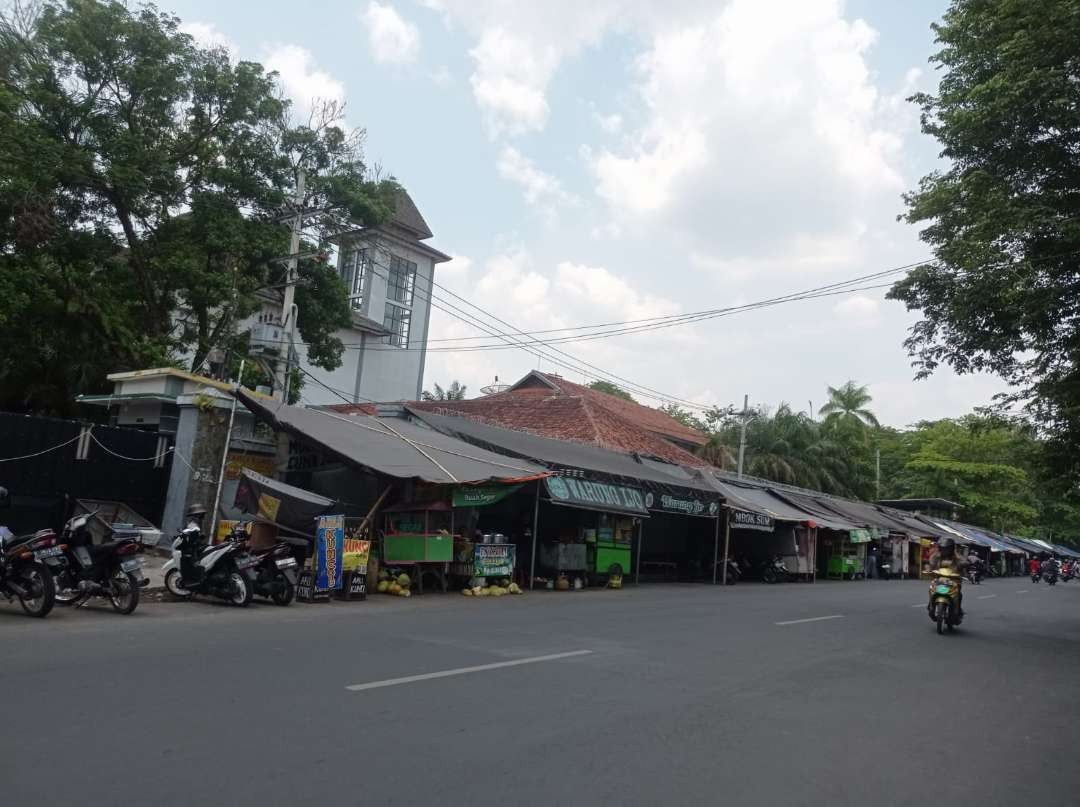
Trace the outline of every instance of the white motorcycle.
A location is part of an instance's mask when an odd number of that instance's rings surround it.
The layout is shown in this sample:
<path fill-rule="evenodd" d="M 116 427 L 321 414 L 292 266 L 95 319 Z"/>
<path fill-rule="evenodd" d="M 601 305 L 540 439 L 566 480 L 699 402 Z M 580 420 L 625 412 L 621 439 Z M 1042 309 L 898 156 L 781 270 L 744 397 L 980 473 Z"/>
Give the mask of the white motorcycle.
<path fill-rule="evenodd" d="M 173 543 L 173 556 L 162 568 L 165 586 L 169 593 L 178 599 L 191 599 L 197 594 L 206 594 L 218 597 L 241 607 L 249 605 L 253 596 L 254 568 L 259 561 L 247 553 L 244 542 L 233 540 L 208 545 L 204 544 L 201 528 L 194 521 L 179 533 Z M 193 508 L 188 517 L 199 518 L 204 514 Z"/>

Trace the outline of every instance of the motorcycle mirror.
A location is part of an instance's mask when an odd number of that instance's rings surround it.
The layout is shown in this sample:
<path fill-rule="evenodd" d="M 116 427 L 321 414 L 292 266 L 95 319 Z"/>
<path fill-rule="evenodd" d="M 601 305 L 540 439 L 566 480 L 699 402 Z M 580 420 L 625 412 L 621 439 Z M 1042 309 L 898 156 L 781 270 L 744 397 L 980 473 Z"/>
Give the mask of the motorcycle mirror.
<path fill-rule="evenodd" d="M 6 508 L 10 506 L 10 495 L 7 489 L 3 487 L 0 487 L 0 508 Z"/>

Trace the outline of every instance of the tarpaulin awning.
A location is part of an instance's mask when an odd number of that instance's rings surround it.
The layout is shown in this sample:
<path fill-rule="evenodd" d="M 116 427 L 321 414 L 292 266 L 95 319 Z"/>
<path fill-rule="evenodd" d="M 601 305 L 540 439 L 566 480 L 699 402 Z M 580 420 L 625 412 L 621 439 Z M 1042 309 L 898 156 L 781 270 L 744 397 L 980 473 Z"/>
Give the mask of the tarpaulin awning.
<path fill-rule="evenodd" d="M 547 464 L 553 468 L 581 469 L 629 481 L 657 486 L 715 493 L 706 483 L 688 473 L 680 466 L 672 465 L 665 469 L 666 463 L 640 461 L 636 457 L 587 444 L 549 438 L 474 421 L 464 417 L 441 415 L 407 406 L 407 411 L 414 417 L 443 434 L 457 438 L 484 449 Z"/>
<path fill-rule="evenodd" d="M 236 393 L 239 400 L 259 418 L 316 446 L 348 463 L 396 478 L 413 478 L 437 484 L 495 481 L 510 483 L 548 476 L 546 468 L 528 461 L 504 456 L 400 418 L 380 418 L 363 415 L 343 415 L 323 410 L 295 407 L 257 397 L 240 388 Z"/>
<path fill-rule="evenodd" d="M 994 551 L 1005 551 L 1018 554 L 1020 550 L 987 532 L 970 526 L 953 522 L 950 525 L 968 537 L 976 543 L 989 547 Z"/>
<path fill-rule="evenodd" d="M 927 534 L 925 530 L 915 531 L 907 524 L 888 513 L 869 503 L 853 500 L 839 499 L 831 496 L 816 499 L 822 507 L 826 507 L 841 516 L 868 528 L 906 534 L 910 537 L 921 537 Z"/>
<path fill-rule="evenodd" d="M 850 533 L 855 530 L 863 529 L 863 525 L 855 520 L 837 514 L 819 501 L 811 496 L 794 493 L 784 490 L 770 489 L 770 492 L 798 509 L 811 514 L 810 517 L 815 521 L 819 527 Z M 856 535 L 854 540 L 859 541 L 861 536 Z"/>
<path fill-rule="evenodd" d="M 776 521 L 792 522 L 797 523 L 816 522 L 816 516 L 799 509 L 778 498 L 766 489 L 719 479 L 710 473 L 707 478 L 716 490 L 724 497 L 728 507 L 767 516 Z"/>
<path fill-rule="evenodd" d="M 235 506 L 259 520 L 275 524 L 314 538 L 314 521 L 319 516 L 328 513 L 335 504 L 333 500 L 264 476 L 248 469 L 242 469 L 235 497 Z"/>

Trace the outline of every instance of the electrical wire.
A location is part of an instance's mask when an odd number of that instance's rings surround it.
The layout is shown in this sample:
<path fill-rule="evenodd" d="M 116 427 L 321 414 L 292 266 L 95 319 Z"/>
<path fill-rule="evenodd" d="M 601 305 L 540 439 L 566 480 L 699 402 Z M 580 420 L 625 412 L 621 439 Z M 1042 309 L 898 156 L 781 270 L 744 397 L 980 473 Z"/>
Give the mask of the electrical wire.
<path fill-rule="evenodd" d="M 64 442 L 46 449 L 33 453 L 21 456 L 4 458 L 0 458 L 0 462 L 11 462 L 34 458 L 56 451 L 79 440 L 83 437 L 83 432 Z"/>

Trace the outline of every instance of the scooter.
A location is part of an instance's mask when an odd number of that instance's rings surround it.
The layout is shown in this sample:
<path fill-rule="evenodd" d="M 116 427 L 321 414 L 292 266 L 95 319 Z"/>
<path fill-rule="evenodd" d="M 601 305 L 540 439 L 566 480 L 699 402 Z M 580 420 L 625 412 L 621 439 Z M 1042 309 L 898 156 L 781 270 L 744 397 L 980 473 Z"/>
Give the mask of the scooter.
<path fill-rule="evenodd" d="M 254 567 L 259 561 L 247 553 L 245 543 L 231 538 L 221 543 L 204 545 L 201 527 L 194 520 L 179 533 L 173 543 L 173 556 L 163 567 L 165 587 L 170 594 L 179 599 L 191 599 L 197 594 L 207 594 L 226 600 L 239 607 L 247 607 L 253 598 Z M 201 519 L 204 513 L 193 508 L 188 517 Z"/>
<path fill-rule="evenodd" d="M 929 593 L 928 614 L 931 621 L 935 623 L 938 634 L 943 634 L 946 630 L 950 632 L 963 621 L 963 616 L 960 606 L 960 597 L 962 589 L 962 576 L 950 569 L 939 569 L 935 578 L 931 584 Z"/>
<path fill-rule="evenodd" d="M 784 562 L 782 556 L 777 555 L 767 561 L 763 565 L 761 571 L 762 581 L 769 584 L 780 582 L 784 582 L 790 579 L 791 575 Z"/>
<path fill-rule="evenodd" d="M 116 612 L 127 615 L 135 611 L 139 603 L 140 589 L 150 583 L 140 572 L 144 560 L 139 555 L 143 548 L 138 534 L 110 532 L 105 543 L 95 545 L 88 526 L 95 513 L 90 513 L 71 518 L 64 527 L 63 536 L 66 563 L 54 571 L 57 592 L 56 599 L 60 605 L 84 606 L 92 597 L 107 598 Z"/>
<path fill-rule="evenodd" d="M 293 555 L 293 548 L 287 541 L 280 541 L 272 546 L 258 550 L 249 550 L 251 556 L 256 562 L 252 569 L 255 576 L 253 583 L 254 593 L 271 599 L 276 605 L 287 606 L 295 599 L 297 579 L 297 562 Z M 237 538 L 242 540 L 247 538 L 242 528 L 238 528 Z"/>
<path fill-rule="evenodd" d="M 17 599 L 25 612 L 30 616 L 45 617 L 55 605 L 55 587 L 52 573 L 45 564 L 46 559 L 63 556 L 64 548 L 51 528 L 40 530 L 32 535 L 16 536 L 4 526 L 0 526 L 0 594 L 10 602 Z M 10 502 L 8 491 L 0 486 L 0 507 L 7 507 Z"/>

